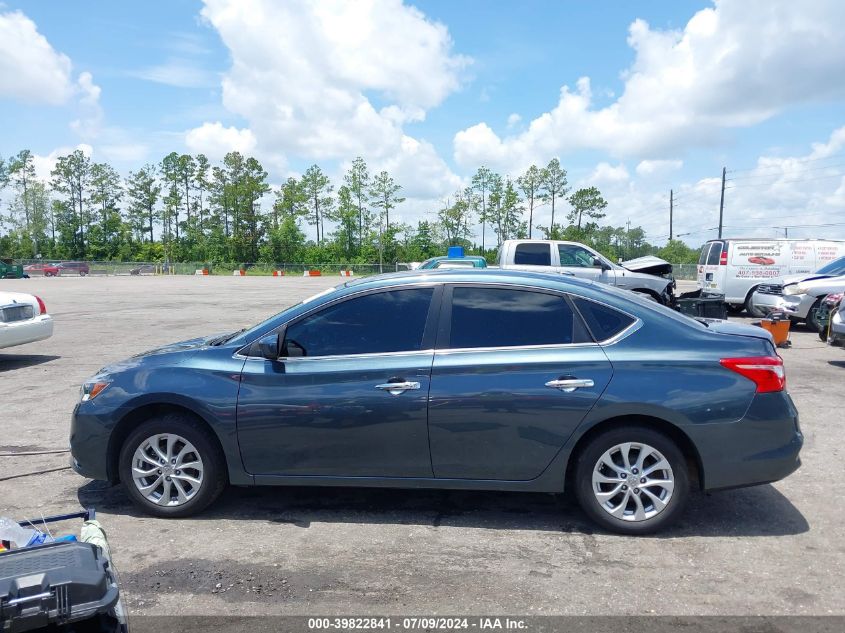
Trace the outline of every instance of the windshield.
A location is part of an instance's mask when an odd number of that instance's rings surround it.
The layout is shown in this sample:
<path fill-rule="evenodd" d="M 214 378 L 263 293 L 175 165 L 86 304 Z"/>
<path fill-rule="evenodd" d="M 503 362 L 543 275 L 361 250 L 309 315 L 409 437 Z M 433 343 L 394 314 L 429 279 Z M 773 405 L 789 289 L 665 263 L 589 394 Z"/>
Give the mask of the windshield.
<path fill-rule="evenodd" d="M 816 273 L 836 276 L 845 274 L 845 256 L 832 261 L 818 269 Z"/>

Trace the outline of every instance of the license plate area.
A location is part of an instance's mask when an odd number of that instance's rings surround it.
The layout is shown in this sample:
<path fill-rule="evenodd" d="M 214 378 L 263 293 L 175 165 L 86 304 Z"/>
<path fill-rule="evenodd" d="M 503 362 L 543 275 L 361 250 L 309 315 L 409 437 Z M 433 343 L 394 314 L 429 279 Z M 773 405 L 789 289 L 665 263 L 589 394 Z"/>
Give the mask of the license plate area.
<path fill-rule="evenodd" d="M 33 317 L 34 312 L 32 306 L 28 304 L 13 304 L 0 307 L 0 321 L 8 323 L 30 319 Z"/>

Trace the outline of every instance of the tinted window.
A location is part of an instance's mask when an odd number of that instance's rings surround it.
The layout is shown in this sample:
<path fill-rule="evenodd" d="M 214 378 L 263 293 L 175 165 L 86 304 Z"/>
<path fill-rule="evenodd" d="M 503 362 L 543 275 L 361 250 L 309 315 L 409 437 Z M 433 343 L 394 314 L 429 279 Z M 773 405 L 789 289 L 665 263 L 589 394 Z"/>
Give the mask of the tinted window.
<path fill-rule="evenodd" d="M 514 260 L 514 264 L 530 265 L 551 266 L 551 251 L 550 244 L 530 243 L 521 243 L 516 246 Z"/>
<path fill-rule="evenodd" d="M 707 265 L 718 265 L 720 258 L 722 250 L 722 242 L 714 242 L 711 247 L 707 260 Z"/>
<path fill-rule="evenodd" d="M 316 356 L 413 351 L 421 349 L 426 320 L 433 292 L 432 288 L 391 291 L 371 294 L 338 303 L 294 323 L 286 330 L 283 356 Z"/>
<path fill-rule="evenodd" d="M 816 271 L 818 274 L 839 275 L 845 274 L 845 257 L 840 258 L 830 262 Z"/>
<path fill-rule="evenodd" d="M 574 317 L 569 305 L 563 297 L 539 292 L 492 288 L 454 287 L 452 296 L 450 348 L 500 347 L 534 345 L 565 344 L 573 342 Z"/>
<path fill-rule="evenodd" d="M 700 256 L 698 262 L 699 265 L 702 265 L 706 263 L 708 253 L 711 245 L 708 243 L 702 246 Z"/>
<path fill-rule="evenodd" d="M 584 248 L 579 246 L 562 244 L 558 246 L 561 267 L 562 266 L 575 267 L 593 267 L 593 254 Z"/>
<path fill-rule="evenodd" d="M 632 324 L 635 320 L 634 318 L 607 306 L 585 299 L 573 297 L 573 300 L 597 342 L 611 338 Z"/>

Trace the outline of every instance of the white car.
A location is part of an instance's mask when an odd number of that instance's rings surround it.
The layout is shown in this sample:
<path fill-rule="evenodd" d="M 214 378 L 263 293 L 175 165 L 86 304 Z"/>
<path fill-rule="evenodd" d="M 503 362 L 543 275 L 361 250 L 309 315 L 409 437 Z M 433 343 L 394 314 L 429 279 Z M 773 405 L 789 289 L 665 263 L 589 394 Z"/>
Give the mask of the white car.
<path fill-rule="evenodd" d="M 751 298 L 751 307 L 749 311 L 752 316 L 764 316 L 775 311 L 789 311 L 793 320 L 805 320 L 811 316 L 810 310 L 818 297 L 809 297 L 801 295 L 804 303 L 795 304 L 796 299 L 786 299 L 784 289 L 789 286 L 792 294 L 797 285 L 812 281 L 828 279 L 845 275 L 845 256 L 828 263 L 812 273 L 789 275 L 758 285 Z M 799 295 L 790 294 L 794 297 Z"/>
<path fill-rule="evenodd" d="M 0 349 L 33 342 L 49 338 L 53 332 L 53 322 L 47 311 L 45 304 L 38 296 L 22 293 L 0 291 Z"/>
<path fill-rule="evenodd" d="M 845 276 L 839 276 L 826 278 L 792 281 L 788 281 L 783 286 L 773 285 L 770 289 L 768 285 L 756 291 L 752 297 L 757 308 L 762 312 L 771 312 L 775 310 L 781 310 L 787 313 L 791 319 L 798 321 L 804 320 L 813 330 L 818 330 L 819 326 L 816 320 L 815 312 L 820 306 L 823 299 L 829 294 L 845 292 Z"/>

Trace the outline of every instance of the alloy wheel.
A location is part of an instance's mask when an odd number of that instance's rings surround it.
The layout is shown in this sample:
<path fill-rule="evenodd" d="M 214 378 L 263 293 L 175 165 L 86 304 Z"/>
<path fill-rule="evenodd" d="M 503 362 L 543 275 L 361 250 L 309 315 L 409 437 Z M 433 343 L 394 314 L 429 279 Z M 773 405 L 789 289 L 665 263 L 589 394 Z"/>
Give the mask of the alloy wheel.
<path fill-rule="evenodd" d="M 671 501 L 675 485 L 675 477 L 668 460 L 654 447 L 642 443 L 628 442 L 613 446 L 600 457 L 593 468 L 592 479 L 592 491 L 600 507 L 611 516 L 624 521 L 637 522 L 651 519 L 661 513 Z"/>
<path fill-rule="evenodd" d="M 141 442 L 133 454 L 132 463 L 132 475 L 133 481 L 139 492 L 150 502 L 157 505 L 173 507 L 183 505 L 191 500 L 199 491 L 203 482 L 203 461 L 197 449 L 189 442 L 179 435 L 167 433 L 153 435 Z"/>

